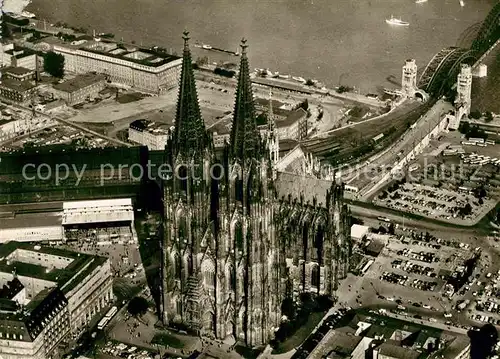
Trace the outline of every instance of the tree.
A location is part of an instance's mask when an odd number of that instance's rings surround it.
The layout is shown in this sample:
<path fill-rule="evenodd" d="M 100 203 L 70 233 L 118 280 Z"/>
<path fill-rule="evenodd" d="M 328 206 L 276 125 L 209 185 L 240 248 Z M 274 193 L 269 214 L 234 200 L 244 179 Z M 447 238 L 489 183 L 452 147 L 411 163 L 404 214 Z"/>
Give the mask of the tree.
<path fill-rule="evenodd" d="M 312 79 L 307 79 L 305 83 L 306 86 L 312 86 L 314 85 L 314 81 L 310 80 Z"/>
<path fill-rule="evenodd" d="M 460 212 L 461 216 L 466 216 L 471 214 L 472 212 L 472 207 L 468 202 L 464 207 L 460 208 Z"/>
<path fill-rule="evenodd" d="M 351 87 L 342 85 L 341 86 L 340 85 L 336 91 L 339 93 L 342 93 L 351 91 L 352 89 Z"/>
<path fill-rule="evenodd" d="M 196 61 L 196 64 L 199 66 L 203 66 L 207 64 L 209 60 L 207 56 L 203 56 L 205 57 L 198 57 Z"/>
<path fill-rule="evenodd" d="M 41 33 L 37 31 L 33 31 L 32 39 L 35 40 L 37 40 L 41 38 Z"/>
<path fill-rule="evenodd" d="M 388 232 L 390 235 L 394 235 L 395 233 L 395 225 L 392 223 L 389 225 Z"/>
<path fill-rule="evenodd" d="M 467 135 L 470 130 L 470 124 L 467 122 L 461 122 L 459 127 L 459 131 L 463 134 Z"/>
<path fill-rule="evenodd" d="M 489 111 L 488 110 L 485 114 L 485 118 L 484 121 L 488 123 L 489 122 L 493 121 L 493 116 L 491 112 Z"/>
<path fill-rule="evenodd" d="M 470 118 L 474 119 L 478 119 L 482 116 L 481 112 L 477 110 L 474 110 L 470 112 Z"/>
<path fill-rule="evenodd" d="M 149 304 L 145 298 L 141 297 L 134 297 L 129 303 L 127 307 L 127 311 L 133 316 L 140 316 L 144 315 L 147 311 L 149 307 Z"/>
<path fill-rule="evenodd" d="M 283 300 L 283 302 L 281 307 L 282 311 L 282 314 L 286 316 L 289 320 L 293 320 L 295 317 L 296 312 L 296 308 L 295 303 L 294 303 L 292 298 L 288 297 Z"/>
<path fill-rule="evenodd" d="M 64 56 L 51 51 L 44 55 L 44 71 L 55 77 L 60 78 L 64 77 Z"/>

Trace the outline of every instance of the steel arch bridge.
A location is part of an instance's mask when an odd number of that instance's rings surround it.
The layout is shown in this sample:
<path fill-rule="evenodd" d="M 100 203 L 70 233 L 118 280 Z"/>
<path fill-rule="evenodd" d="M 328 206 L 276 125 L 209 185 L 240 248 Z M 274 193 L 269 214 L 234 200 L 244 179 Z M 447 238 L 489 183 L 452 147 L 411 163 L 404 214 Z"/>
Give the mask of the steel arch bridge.
<path fill-rule="evenodd" d="M 481 25 L 477 36 L 473 42 L 470 49 L 455 47 L 449 47 L 441 50 L 434 56 L 425 68 L 417 84 L 418 88 L 433 96 L 439 96 L 451 85 L 456 82 L 456 78 L 460 70 L 461 63 L 474 64 L 500 37 L 500 1 L 493 8 Z"/>
<path fill-rule="evenodd" d="M 476 61 L 477 57 L 474 51 L 455 47 L 451 47 L 442 50 L 433 58 L 424 71 L 419 82 L 419 88 L 424 89 L 429 94 L 439 96 L 443 91 L 447 85 L 451 85 L 455 82 L 460 69 L 460 65 L 464 63 L 471 65 Z"/>
<path fill-rule="evenodd" d="M 459 38 L 458 38 L 455 46 L 465 48 L 471 46 L 472 43 L 477 37 L 482 25 L 482 22 L 478 22 L 470 26 L 465 30 L 462 33 Z"/>
<path fill-rule="evenodd" d="M 490 46 L 496 42 L 500 37 L 500 0 L 493 8 L 483 22 L 476 38 L 472 44 L 471 49 L 481 55 L 488 50 Z"/>

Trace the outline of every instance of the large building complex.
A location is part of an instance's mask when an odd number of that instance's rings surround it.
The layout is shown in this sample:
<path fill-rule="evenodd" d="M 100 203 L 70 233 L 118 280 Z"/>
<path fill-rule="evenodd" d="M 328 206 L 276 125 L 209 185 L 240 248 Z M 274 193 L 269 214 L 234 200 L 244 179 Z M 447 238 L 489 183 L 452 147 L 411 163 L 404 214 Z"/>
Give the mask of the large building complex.
<path fill-rule="evenodd" d="M 63 55 L 65 59 L 65 70 L 72 73 L 80 74 L 94 72 L 106 75 L 111 82 L 129 86 L 138 90 L 150 93 L 160 94 L 176 86 L 178 79 L 181 61 L 178 57 L 162 53 L 158 53 L 151 50 L 127 47 L 111 42 L 82 40 L 71 43 L 54 44 L 52 47 L 53 51 Z"/>
<path fill-rule="evenodd" d="M 29 209 L 22 209 L 26 213 L 17 214 L 16 210 L 3 209 L 3 217 L 0 223 L 0 244 L 10 241 L 25 242 L 61 242 L 86 239 L 91 237 L 100 242 L 128 242 L 137 240 L 137 235 L 134 228 L 134 212 L 131 198 L 120 198 L 118 199 L 111 199 L 87 201 L 77 201 L 63 202 L 60 208 L 38 213 L 29 213 Z"/>
<path fill-rule="evenodd" d="M 112 288 L 111 268 L 109 259 L 54 248 L 15 242 L 10 242 L 0 246 L 0 284 L 3 288 L 0 292 L 0 356 L 5 359 L 46 359 L 55 357 L 59 346 L 63 346 L 83 332 L 94 316 L 110 305 L 114 299 Z"/>
<path fill-rule="evenodd" d="M 241 61 L 229 145 L 225 146 L 222 161 L 217 161 L 214 152 L 214 145 L 201 116 L 188 44 L 188 33 L 184 33 L 185 41 L 175 125 L 172 137 L 167 144 L 165 161 L 174 168 L 180 168 L 179 173 L 163 183 L 164 225 L 165 229 L 162 304 L 164 322 L 180 322 L 204 335 L 220 338 L 232 337 L 251 346 L 258 346 L 271 340 L 281 321 L 281 305 L 285 298 L 297 299 L 298 295 L 305 292 L 333 297 L 340 280 L 347 275 L 351 250 L 349 211 L 343 201 L 343 185 L 310 177 L 276 173 L 274 167 L 276 149 L 271 140 L 276 138 L 273 125 L 264 140 L 256 124 L 256 113 L 250 76 L 246 41 L 242 42 Z M 220 168 L 208 176 L 202 176 L 205 169 Z"/>

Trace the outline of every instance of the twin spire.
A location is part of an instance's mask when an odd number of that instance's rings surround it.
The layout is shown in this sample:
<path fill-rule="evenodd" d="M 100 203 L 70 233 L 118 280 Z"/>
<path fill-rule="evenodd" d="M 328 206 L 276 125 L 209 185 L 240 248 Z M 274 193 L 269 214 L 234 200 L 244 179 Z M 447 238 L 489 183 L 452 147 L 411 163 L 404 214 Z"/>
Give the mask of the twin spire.
<path fill-rule="evenodd" d="M 259 158 L 260 154 L 261 141 L 259 132 L 257 127 L 253 95 L 249 69 L 249 65 L 246 50 L 248 46 L 245 39 L 241 40 L 241 57 L 236 98 L 233 121 L 231 132 L 230 152 L 233 158 L 239 159 L 242 162 L 248 159 L 255 158 Z"/>
<path fill-rule="evenodd" d="M 183 56 L 175 123 L 173 142 L 175 154 L 180 154 L 191 156 L 196 153 L 201 154 L 208 146 L 208 137 L 199 106 L 191 55 L 189 47 L 189 33 L 185 30 L 183 34 L 184 43 Z M 257 127 L 248 60 L 246 50 L 248 46 L 244 38 L 241 42 L 241 57 L 232 128 L 231 131 L 229 151 L 232 158 L 243 162 L 248 159 L 260 157 L 261 143 L 260 135 Z"/>
<path fill-rule="evenodd" d="M 175 127 L 173 139 L 174 150 L 176 155 L 180 153 L 187 155 L 193 155 L 196 151 L 199 155 L 206 149 L 208 144 L 205 124 L 201 116 L 201 112 L 199 106 L 191 55 L 188 42 L 189 40 L 189 32 L 184 31 L 183 36 L 184 44 L 182 65 L 177 106 L 175 120 Z"/>

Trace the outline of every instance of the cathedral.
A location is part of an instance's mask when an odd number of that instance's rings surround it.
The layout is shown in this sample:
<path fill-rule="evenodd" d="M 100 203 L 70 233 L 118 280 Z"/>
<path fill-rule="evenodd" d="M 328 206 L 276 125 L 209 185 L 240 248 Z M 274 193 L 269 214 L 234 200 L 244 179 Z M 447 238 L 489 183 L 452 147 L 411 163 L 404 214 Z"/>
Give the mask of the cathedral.
<path fill-rule="evenodd" d="M 248 63 L 246 40 L 242 40 L 240 64 L 230 139 L 221 156 L 216 154 L 212 138 L 206 128 L 200 112 L 187 32 L 184 32 L 183 58 L 174 128 L 165 150 L 165 162 L 177 170 L 177 174 L 163 181 L 163 214 L 162 273 L 161 314 L 164 324 L 181 323 L 202 335 L 221 339 L 232 338 L 253 347 L 270 342 L 281 323 L 281 306 L 284 299 L 291 296 L 295 301 L 301 293 L 307 292 L 334 298 L 339 281 L 347 276 L 351 248 L 349 211 L 343 201 L 343 186 L 334 181 L 279 171 L 279 146 L 273 123 L 272 116 L 268 116 L 267 134 L 262 136 L 258 130 Z"/>

